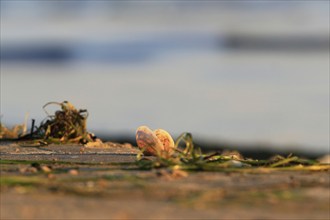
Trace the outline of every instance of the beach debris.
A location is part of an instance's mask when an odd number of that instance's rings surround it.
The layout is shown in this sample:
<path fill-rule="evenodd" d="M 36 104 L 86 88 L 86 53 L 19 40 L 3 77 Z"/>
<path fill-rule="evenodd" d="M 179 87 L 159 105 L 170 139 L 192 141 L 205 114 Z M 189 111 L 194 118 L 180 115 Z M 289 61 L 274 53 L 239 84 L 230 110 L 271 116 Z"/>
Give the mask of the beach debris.
<path fill-rule="evenodd" d="M 0 123 L 0 139 L 8 139 L 21 141 L 25 146 L 41 146 L 49 144 L 83 144 L 88 147 L 104 147 L 103 142 L 92 133 L 87 131 L 87 125 L 88 111 L 85 109 L 77 109 L 74 105 L 67 101 L 61 102 L 49 102 L 44 105 L 43 108 L 47 116 L 40 124 L 39 126 L 35 126 L 35 120 L 32 118 L 32 125 L 29 133 L 26 132 L 27 116 L 24 124 L 15 126 L 11 129 L 9 129 Z M 45 109 L 51 105 L 56 105 L 60 107 L 60 109 L 51 114 Z"/>
<path fill-rule="evenodd" d="M 27 129 L 27 125 L 28 113 L 27 115 L 26 113 L 24 122 L 23 124 L 19 124 L 12 127 L 11 129 L 7 127 L 0 121 L 0 139 L 13 139 L 21 137 L 25 135 L 26 135 Z"/>
<path fill-rule="evenodd" d="M 222 156 L 227 157 L 229 158 L 227 159 L 241 160 L 245 158 L 237 151 L 236 150 L 232 151 L 228 150 L 224 150 L 221 154 Z"/>
<path fill-rule="evenodd" d="M 162 129 L 158 129 L 154 130 L 154 133 L 158 139 L 159 139 L 162 144 L 164 149 L 163 150 L 169 154 L 172 154 L 174 152 L 175 146 L 174 141 L 170 134 L 166 131 Z"/>
<path fill-rule="evenodd" d="M 39 170 L 35 167 L 31 166 L 24 166 L 26 167 L 19 168 L 19 172 L 24 174 L 27 173 L 37 173 L 38 171 Z"/>
<path fill-rule="evenodd" d="M 53 170 L 52 169 L 50 166 L 42 165 L 41 167 L 40 165 L 40 170 L 44 172 L 45 173 L 49 173 Z"/>
<path fill-rule="evenodd" d="M 165 157 L 169 156 L 174 153 L 175 147 L 173 139 L 170 134 L 166 131 L 162 129 L 157 129 L 153 131 L 149 128 L 146 126 L 139 126 L 136 132 L 136 140 L 138 147 L 142 150 L 144 155 L 149 156 L 163 155 L 161 157 Z"/>
<path fill-rule="evenodd" d="M 19 170 L 20 173 L 37 173 L 39 171 L 46 173 L 48 173 L 52 172 L 52 167 L 47 165 L 42 165 L 36 162 L 32 163 L 29 166 L 21 167 Z"/>
<path fill-rule="evenodd" d="M 85 109 L 78 109 L 74 107 L 71 103 L 67 101 L 60 102 L 49 102 L 44 105 L 43 108 L 47 116 L 40 124 L 39 126 L 35 126 L 35 121 L 33 118 L 31 128 L 29 133 L 23 136 L 18 137 L 17 140 L 23 141 L 29 141 L 33 143 L 28 143 L 28 145 L 33 144 L 37 144 L 38 146 L 50 144 L 68 144 L 72 143 L 77 144 L 85 144 L 97 142 L 94 146 L 98 146 L 102 144 L 102 141 L 95 136 L 94 134 L 87 131 L 87 125 L 88 111 Z M 51 105 L 56 105 L 60 107 L 60 109 L 55 111 L 52 115 L 45 109 Z"/>
<path fill-rule="evenodd" d="M 90 148 L 108 148 L 109 146 L 105 143 L 103 143 L 101 139 L 97 138 L 93 139 L 93 141 L 88 142 L 85 144 L 84 145 L 85 147 Z M 81 152 L 82 154 L 82 151 Z"/>
<path fill-rule="evenodd" d="M 42 107 L 48 116 L 45 120 L 42 121 L 40 125 L 37 129 L 35 135 L 42 137 L 46 141 L 52 143 L 78 143 L 85 144 L 89 142 L 93 142 L 95 140 L 95 136 L 87 131 L 86 127 L 86 123 L 88 115 L 87 110 L 83 109 L 76 109 L 69 101 L 65 101 L 61 103 L 55 102 L 51 102 L 47 103 Z M 56 111 L 54 114 L 49 114 L 45 108 L 50 105 L 58 105 L 61 109 Z"/>
<path fill-rule="evenodd" d="M 140 169 L 160 169 L 191 170 L 207 171 L 230 170 L 259 168 L 264 168 L 270 170 L 282 169 L 303 170 L 330 170 L 330 165 L 319 164 L 321 162 L 314 160 L 301 158 L 290 154 L 285 157 L 280 155 L 276 155 L 267 160 L 256 160 L 249 158 L 244 158 L 238 151 L 229 151 L 225 150 L 221 152 L 215 152 L 207 154 L 202 153 L 201 149 L 194 145 L 193 139 L 191 133 L 184 133 L 180 135 L 174 143 L 174 147 L 171 147 L 170 154 L 166 149 L 164 144 L 160 145 L 159 143 L 162 138 L 156 139 L 157 135 L 146 126 L 142 126 L 137 129 L 137 142 L 141 151 L 137 156 L 137 164 Z M 145 155 L 151 155 L 155 157 L 145 157 Z M 166 134 L 163 131 L 162 134 Z"/>

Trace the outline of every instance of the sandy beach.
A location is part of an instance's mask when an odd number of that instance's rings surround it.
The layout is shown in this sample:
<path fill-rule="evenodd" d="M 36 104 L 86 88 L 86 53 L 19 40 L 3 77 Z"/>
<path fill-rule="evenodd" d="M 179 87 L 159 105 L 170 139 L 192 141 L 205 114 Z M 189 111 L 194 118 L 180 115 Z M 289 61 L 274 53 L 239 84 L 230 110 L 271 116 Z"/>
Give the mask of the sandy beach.
<path fill-rule="evenodd" d="M 301 169 L 297 171 L 256 168 L 245 168 L 237 171 L 225 169 L 219 172 L 188 172 L 181 170 L 160 169 L 146 170 L 137 169 L 135 162 L 138 149 L 128 144 L 107 143 L 105 148 L 88 148 L 78 145 L 52 145 L 41 147 L 26 146 L 15 143 L 0 143 L 1 179 L 1 219 L 176 219 L 305 219 L 329 219 L 329 186 L 330 182 L 329 169 L 314 171 Z"/>

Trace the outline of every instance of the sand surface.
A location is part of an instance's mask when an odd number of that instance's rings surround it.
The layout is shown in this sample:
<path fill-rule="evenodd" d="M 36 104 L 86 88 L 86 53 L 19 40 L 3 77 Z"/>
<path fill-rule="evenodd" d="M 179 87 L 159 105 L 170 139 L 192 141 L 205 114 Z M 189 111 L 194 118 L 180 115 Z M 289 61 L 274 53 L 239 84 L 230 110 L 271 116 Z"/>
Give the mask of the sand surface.
<path fill-rule="evenodd" d="M 69 145 L 63 146 L 53 145 L 41 147 L 25 146 L 14 143 L 0 143 L 1 173 L 1 210 L 0 215 L 1 219 L 150 219 L 330 219 L 330 183 L 329 170 L 317 171 L 292 171 L 270 170 L 259 168 L 249 169 L 233 172 L 224 170 L 220 172 L 194 172 L 176 171 L 165 169 L 144 171 L 138 169 L 134 163 L 138 150 L 133 146 L 108 143 L 106 148 L 88 148 L 77 145 Z"/>

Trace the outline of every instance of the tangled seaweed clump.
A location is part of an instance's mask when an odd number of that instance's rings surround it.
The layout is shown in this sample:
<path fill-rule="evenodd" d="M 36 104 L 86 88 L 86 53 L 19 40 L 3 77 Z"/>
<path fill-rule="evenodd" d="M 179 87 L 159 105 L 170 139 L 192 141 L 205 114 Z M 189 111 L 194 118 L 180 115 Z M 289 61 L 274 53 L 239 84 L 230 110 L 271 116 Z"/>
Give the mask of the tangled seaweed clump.
<path fill-rule="evenodd" d="M 84 144 L 95 141 L 95 136 L 87 131 L 86 125 L 88 114 L 87 109 L 77 109 L 69 102 L 65 101 L 61 103 L 53 102 L 46 103 L 43 107 L 48 116 L 40 125 L 36 131 L 36 135 L 41 137 L 48 142 L 71 143 L 80 143 Z M 61 110 L 56 111 L 54 115 L 49 114 L 45 109 L 48 105 L 53 104 L 61 106 Z"/>
<path fill-rule="evenodd" d="M 47 115 L 47 117 L 40 123 L 39 127 L 34 125 L 36 120 L 32 120 L 31 130 L 29 134 L 22 135 L 21 131 L 25 127 L 26 131 L 26 123 L 23 128 L 20 128 L 24 125 L 15 126 L 11 132 L 5 127 L 1 125 L 1 134 L 4 133 L 0 138 L 15 138 L 19 140 L 27 140 L 42 141 L 47 143 L 57 143 L 61 144 L 70 143 L 75 143 L 86 144 L 92 142 L 102 142 L 96 138 L 94 134 L 87 132 L 87 125 L 88 111 L 85 109 L 76 109 L 71 103 L 67 101 L 60 102 L 50 102 L 45 104 L 43 108 Z M 57 105 L 61 108 L 53 114 L 49 114 L 45 108 L 50 105 Z"/>

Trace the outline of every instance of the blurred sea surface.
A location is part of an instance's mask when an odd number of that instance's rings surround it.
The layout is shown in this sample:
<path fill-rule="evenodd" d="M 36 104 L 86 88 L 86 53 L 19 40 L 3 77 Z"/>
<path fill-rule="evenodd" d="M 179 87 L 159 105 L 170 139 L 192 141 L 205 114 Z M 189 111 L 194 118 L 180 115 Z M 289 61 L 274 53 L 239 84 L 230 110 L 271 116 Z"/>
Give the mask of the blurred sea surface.
<path fill-rule="evenodd" d="M 46 1 L 1 1 L 1 122 L 11 125 L 23 122 L 26 112 L 39 123 L 46 115 L 41 108 L 46 102 L 68 100 L 78 107 L 89 110 L 88 129 L 112 137 L 124 134 L 134 135 L 135 129 L 142 124 L 155 128 L 164 128 L 176 136 L 187 130 L 200 139 L 241 143 L 265 143 L 273 147 L 288 146 L 302 150 L 329 152 L 329 1 L 284 1 L 262 2 L 251 1 L 233 2 L 222 1 L 214 2 L 152 1 L 148 2 L 92 1 L 70 1 L 64 2 Z"/>

